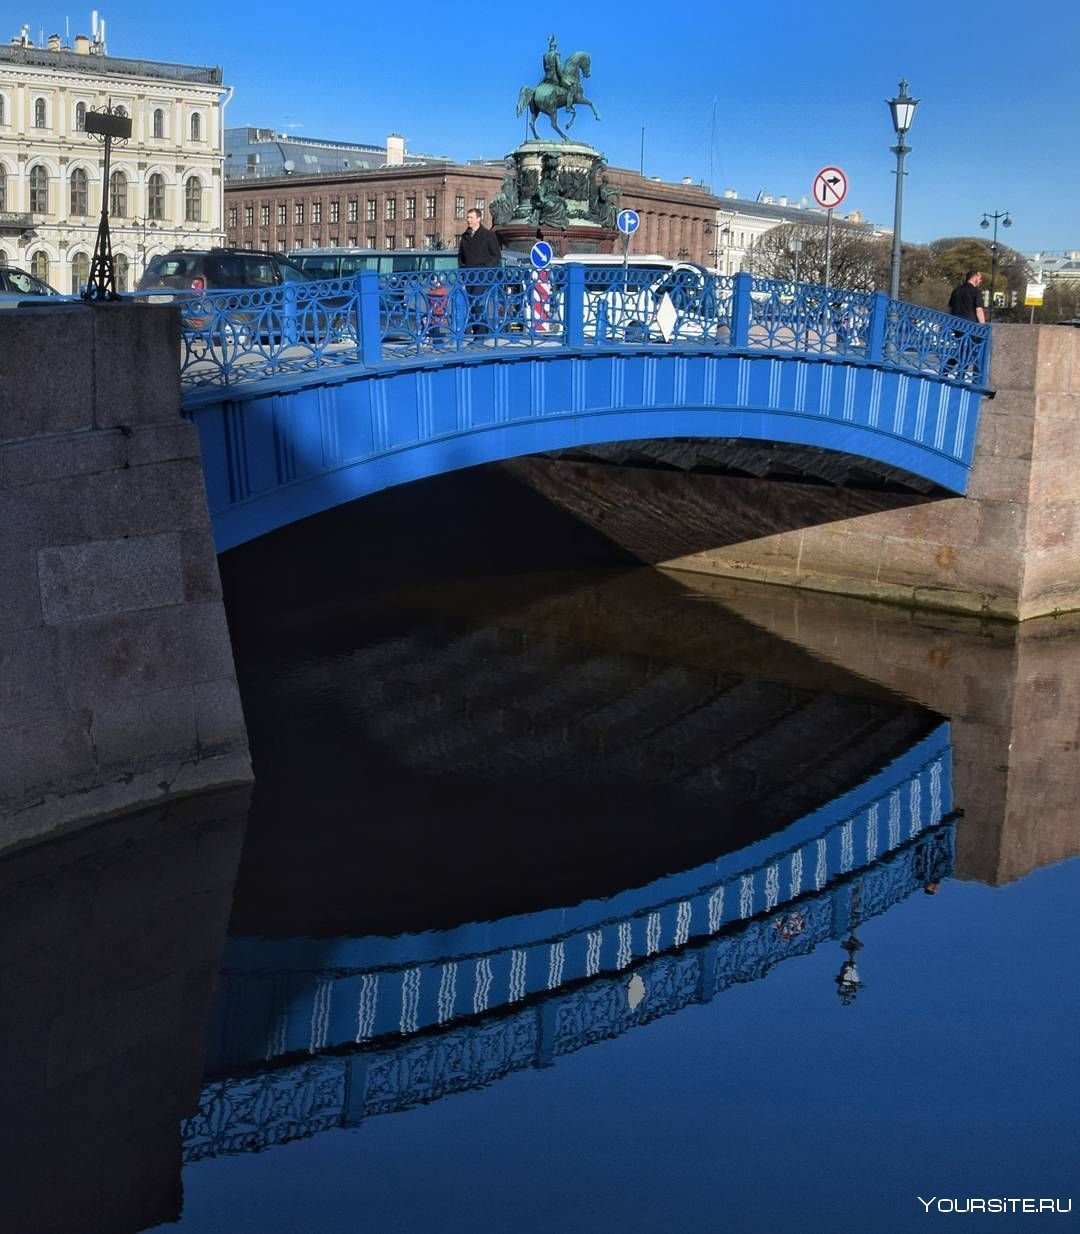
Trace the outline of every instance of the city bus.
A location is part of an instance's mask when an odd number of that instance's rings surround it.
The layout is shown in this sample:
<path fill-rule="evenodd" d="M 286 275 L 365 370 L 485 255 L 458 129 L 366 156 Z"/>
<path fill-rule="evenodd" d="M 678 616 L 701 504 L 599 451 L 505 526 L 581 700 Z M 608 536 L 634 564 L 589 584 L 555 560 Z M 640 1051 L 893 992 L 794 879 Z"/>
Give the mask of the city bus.
<path fill-rule="evenodd" d="M 401 249 L 377 249 L 329 247 L 295 249 L 286 254 L 311 277 L 317 279 L 347 278 L 363 271 L 373 271 L 380 274 L 419 272 L 430 273 L 456 270 L 458 266 L 457 250 Z"/>

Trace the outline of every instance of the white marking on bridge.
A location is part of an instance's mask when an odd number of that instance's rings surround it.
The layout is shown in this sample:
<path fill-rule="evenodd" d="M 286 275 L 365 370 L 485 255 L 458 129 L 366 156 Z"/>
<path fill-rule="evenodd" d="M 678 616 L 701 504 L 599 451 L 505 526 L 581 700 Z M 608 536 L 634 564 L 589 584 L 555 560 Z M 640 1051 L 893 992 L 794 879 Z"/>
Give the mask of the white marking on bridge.
<path fill-rule="evenodd" d="M 853 368 L 846 368 L 844 377 L 843 420 L 853 421 L 855 417 L 855 407 L 857 386 L 860 371 Z"/>
<path fill-rule="evenodd" d="M 744 919 L 749 917 L 753 914 L 754 892 L 753 874 L 743 874 L 740 879 L 740 905 L 739 909 L 740 917 Z"/>
<path fill-rule="evenodd" d="M 876 369 L 871 372 L 871 381 L 868 411 L 868 425 L 873 428 L 877 427 L 881 409 L 883 385 L 883 374 L 880 369 Z"/>
<path fill-rule="evenodd" d="M 899 789 L 894 789 L 889 795 L 889 814 L 888 821 L 889 845 L 890 849 L 897 847 L 900 842 L 901 802 Z"/>
<path fill-rule="evenodd" d="M 827 840 L 823 837 L 817 840 L 816 845 L 817 854 L 815 874 L 815 889 L 819 891 L 824 887 L 827 877 Z"/>
<path fill-rule="evenodd" d="M 934 445 L 936 449 L 943 450 L 947 424 L 947 415 L 950 398 L 950 388 L 943 384 L 938 390 L 938 404 Z"/>
<path fill-rule="evenodd" d="M 930 793 L 931 801 L 930 818 L 936 820 L 942 818 L 942 780 L 943 770 L 942 763 L 939 758 L 932 764 L 930 772 Z"/>
<path fill-rule="evenodd" d="M 916 777 L 911 780 L 909 792 L 910 824 L 909 836 L 914 837 L 923 829 L 922 814 L 922 787 L 920 778 Z"/>
<path fill-rule="evenodd" d="M 772 409 L 780 408 L 781 381 L 782 375 L 782 362 L 772 358 L 769 362 L 769 381 L 768 406 Z"/>
<path fill-rule="evenodd" d="M 908 394 L 908 378 L 904 375 L 899 375 L 896 384 L 896 395 L 893 422 L 893 432 L 899 436 L 903 436 L 903 426 Z"/>
<path fill-rule="evenodd" d="M 916 415 L 914 436 L 917 441 L 924 442 L 926 438 L 927 421 L 930 386 L 928 382 L 924 381 L 919 383 L 916 402 Z"/>
<path fill-rule="evenodd" d="M 710 934 L 714 934 L 719 931 L 722 922 L 724 903 L 724 886 L 719 886 L 710 894 L 708 902 L 708 926 Z"/>
<path fill-rule="evenodd" d="M 685 945 L 689 937 L 692 913 L 692 903 L 684 900 L 679 903 L 677 911 L 674 939 L 674 945 L 678 947 Z"/>
<path fill-rule="evenodd" d="M 431 438 L 435 433 L 433 387 L 433 378 L 431 373 L 420 369 L 415 375 L 416 383 L 416 394 L 418 414 L 418 430 L 421 438 Z"/>
<path fill-rule="evenodd" d="M 559 941 L 550 945 L 549 952 L 549 958 L 547 988 L 551 990 L 558 988 L 562 983 L 565 964 L 565 947 L 563 942 Z"/>
<path fill-rule="evenodd" d="M 327 1041 L 330 1018 L 331 1003 L 334 978 L 328 976 L 318 982 L 313 1000 L 309 1046 L 309 1053 L 315 1053 L 325 1047 Z"/>
<path fill-rule="evenodd" d="M 629 921 L 621 921 L 618 927 L 618 949 L 616 959 L 616 968 L 620 970 L 628 966 L 632 958 L 632 946 L 631 925 Z"/>
<path fill-rule="evenodd" d="M 825 363 L 822 367 L 820 384 L 818 414 L 824 416 L 828 416 L 830 410 L 831 394 L 831 389 L 833 378 L 833 366 Z"/>
<path fill-rule="evenodd" d="M 588 931 L 587 938 L 586 961 L 586 975 L 592 977 L 600 971 L 601 955 L 601 948 L 603 936 L 601 930 Z"/>
<path fill-rule="evenodd" d="M 878 834 L 879 814 L 879 803 L 875 802 L 868 810 L 866 822 L 866 855 L 867 863 L 871 863 L 876 860 L 879 840 Z"/>
<path fill-rule="evenodd" d="M 492 980 L 492 969 L 490 957 L 481 957 L 476 963 L 474 986 L 473 1008 L 474 1014 L 487 1010 Z"/>
<path fill-rule="evenodd" d="M 416 1032 L 418 1027 L 421 969 L 417 967 L 405 970 L 402 975 L 400 1031 L 403 1035 Z"/>
<path fill-rule="evenodd" d="M 511 960 L 508 993 L 510 1002 L 521 1001 L 526 995 L 526 978 L 527 954 L 524 950 L 514 949 L 511 954 Z"/>
<path fill-rule="evenodd" d="M 443 965 L 440 978 L 437 1007 L 438 1020 L 441 1025 L 454 1017 L 456 1008 L 457 962 L 452 962 Z"/>
<path fill-rule="evenodd" d="M 661 932 L 661 921 L 660 914 L 654 911 L 648 914 L 646 930 L 646 955 L 652 955 L 657 954 L 660 948 Z"/>
<path fill-rule="evenodd" d="M 780 891 L 780 876 L 779 863 L 773 863 L 767 868 L 765 876 L 765 910 L 770 910 L 775 907 L 779 901 Z"/>
<path fill-rule="evenodd" d="M 841 832 L 841 848 L 840 869 L 842 873 L 850 872 L 854 863 L 853 820 L 849 818 L 843 825 Z"/>
<path fill-rule="evenodd" d="M 357 1031 L 355 1041 L 359 1043 L 369 1039 L 373 1035 L 377 1007 L 378 985 L 378 974 L 366 974 L 361 978 L 360 991 L 357 1008 Z"/>
<path fill-rule="evenodd" d="M 794 899 L 801 895 L 803 871 L 803 857 L 801 849 L 797 849 L 791 854 L 790 871 L 790 887 L 789 898 Z"/>

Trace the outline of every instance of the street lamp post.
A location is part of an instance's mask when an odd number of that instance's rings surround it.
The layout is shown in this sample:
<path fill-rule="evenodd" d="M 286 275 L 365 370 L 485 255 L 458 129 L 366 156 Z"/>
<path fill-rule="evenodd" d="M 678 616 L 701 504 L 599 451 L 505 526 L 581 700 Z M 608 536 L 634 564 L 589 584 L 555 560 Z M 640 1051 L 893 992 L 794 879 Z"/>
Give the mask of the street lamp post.
<path fill-rule="evenodd" d="M 904 162 L 906 154 L 910 152 L 910 147 L 905 144 L 905 137 L 911 126 L 919 100 L 910 97 L 908 93 L 908 81 L 900 80 L 898 95 L 888 101 L 898 144 L 890 149 L 897 156 L 893 240 L 890 279 L 890 297 L 895 300 L 899 298 L 901 258 L 901 232 Z"/>
<path fill-rule="evenodd" d="M 1000 212 L 996 211 L 992 213 L 984 213 L 980 226 L 984 229 L 990 227 L 991 219 L 993 223 L 993 235 L 991 245 L 991 253 L 992 257 L 991 266 L 990 292 L 988 300 L 987 321 L 992 321 L 993 313 L 996 272 L 998 255 L 997 240 L 998 224 L 1000 219 L 1002 227 L 1009 227 L 1013 224 L 1008 211 Z"/>

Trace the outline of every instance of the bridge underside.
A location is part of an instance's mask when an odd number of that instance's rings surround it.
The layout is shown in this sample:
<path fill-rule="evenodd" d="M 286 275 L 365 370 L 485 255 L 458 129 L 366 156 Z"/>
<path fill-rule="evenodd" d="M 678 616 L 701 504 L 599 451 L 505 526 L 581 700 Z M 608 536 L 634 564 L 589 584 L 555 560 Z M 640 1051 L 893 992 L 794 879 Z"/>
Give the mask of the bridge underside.
<path fill-rule="evenodd" d="M 536 353 L 507 359 L 480 348 L 474 361 L 337 374 L 337 384 L 327 384 L 325 373 L 272 394 L 207 401 L 191 411 L 200 431 L 211 513 L 219 552 L 308 516 L 392 486 L 482 464 L 537 454 L 634 442 L 721 441 L 738 470 L 737 443 L 767 443 L 773 460 L 801 458 L 799 470 L 829 480 L 829 456 L 840 456 L 842 469 L 862 468 L 882 482 L 961 493 L 965 489 L 980 396 L 974 390 L 928 378 L 917 378 L 860 363 L 702 353 Z"/>

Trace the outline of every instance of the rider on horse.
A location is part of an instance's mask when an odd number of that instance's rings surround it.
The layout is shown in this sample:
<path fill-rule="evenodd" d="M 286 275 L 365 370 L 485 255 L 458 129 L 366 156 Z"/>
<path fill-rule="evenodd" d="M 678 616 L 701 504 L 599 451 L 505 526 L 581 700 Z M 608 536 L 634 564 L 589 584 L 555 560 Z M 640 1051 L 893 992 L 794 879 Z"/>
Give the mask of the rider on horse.
<path fill-rule="evenodd" d="M 560 55 L 558 51 L 555 35 L 549 35 L 548 49 L 543 58 L 543 80 L 565 90 L 569 99 L 572 100 L 575 92 L 575 84 L 564 77 Z"/>

